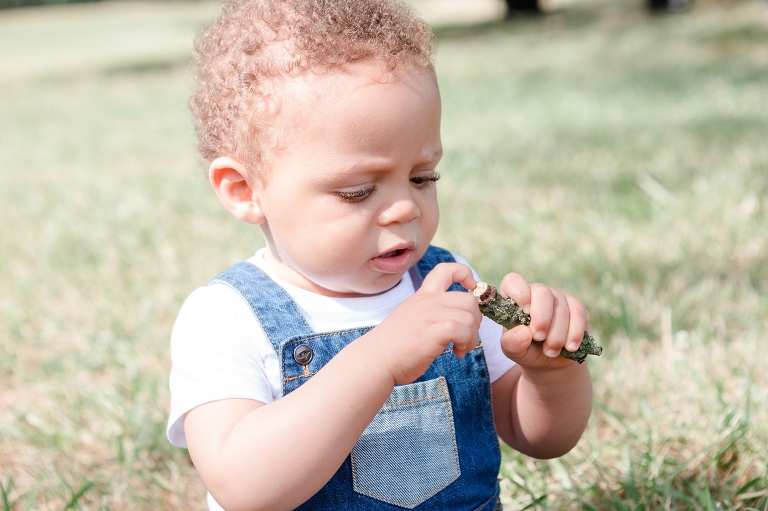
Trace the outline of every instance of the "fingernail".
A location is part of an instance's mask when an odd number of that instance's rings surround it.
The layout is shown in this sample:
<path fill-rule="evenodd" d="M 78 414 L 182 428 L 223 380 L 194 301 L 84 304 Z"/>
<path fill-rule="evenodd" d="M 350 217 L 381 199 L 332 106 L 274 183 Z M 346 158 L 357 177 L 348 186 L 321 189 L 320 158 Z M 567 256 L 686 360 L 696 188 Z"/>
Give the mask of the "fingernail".
<path fill-rule="evenodd" d="M 530 314 L 530 305 L 526 305 L 522 307 L 523 312 L 526 314 Z"/>
<path fill-rule="evenodd" d="M 546 333 L 541 331 L 537 331 L 533 336 L 533 339 L 538 341 L 542 341 L 545 340 L 546 336 Z"/>
<path fill-rule="evenodd" d="M 567 349 L 569 351 L 574 352 L 579 349 L 580 343 L 576 342 L 572 342 L 568 344 Z"/>
<path fill-rule="evenodd" d="M 545 351 L 545 355 L 551 358 L 557 357 L 559 354 L 560 353 L 556 350 L 552 349 L 548 349 Z"/>

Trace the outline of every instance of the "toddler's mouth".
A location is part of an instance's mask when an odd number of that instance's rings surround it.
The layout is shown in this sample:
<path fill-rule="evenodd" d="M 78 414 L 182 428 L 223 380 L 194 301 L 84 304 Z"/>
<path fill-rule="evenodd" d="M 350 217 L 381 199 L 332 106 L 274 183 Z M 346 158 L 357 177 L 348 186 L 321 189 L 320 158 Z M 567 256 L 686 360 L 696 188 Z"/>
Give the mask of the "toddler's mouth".
<path fill-rule="evenodd" d="M 406 251 L 406 249 L 398 249 L 391 251 L 381 255 L 379 257 L 383 258 L 387 258 L 396 257 L 400 255 Z"/>
<path fill-rule="evenodd" d="M 375 268 L 385 273 L 397 273 L 406 270 L 411 263 L 411 255 L 413 251 L 411 247 L 401 247 L 383 253 L 373 258 L 371 262 Z"/>

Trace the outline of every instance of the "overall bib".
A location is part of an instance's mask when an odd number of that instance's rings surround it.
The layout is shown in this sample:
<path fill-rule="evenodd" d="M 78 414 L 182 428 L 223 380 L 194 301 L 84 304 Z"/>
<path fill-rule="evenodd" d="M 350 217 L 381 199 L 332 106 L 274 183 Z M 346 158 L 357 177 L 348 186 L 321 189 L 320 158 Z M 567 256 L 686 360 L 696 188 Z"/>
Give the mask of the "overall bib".
<path fill-rule="evenodd" d="M 297 509 L 301 510 L 366 511 L 393 511 L 407 509 L 426 511 L 493 511 L 498 508 L 500 452 L 492 417 L 489 377 L 481 343 L 460 360 L 450 348 L 440 355 L 420 378 L 411 384 L 397 386 L 337 472 L 321 490 Z M 213 281 L 228 284 L 240 293 L 250 306 L 276 352 L 282 378 L 282 396 L 298 388 L 348 344 L 369 331 L 373 327 L 331 332 L 316 332 L 312 330 L 288 293 L 254 265 L 244 262 L 232 266 Z M 430 246 L 425 255 L 410 272 L 416 288 L 427 274 L 436 264 L 455 260 L 448 251 Z M 464 290 L 459 284 L 453 284 L 452 290 Z M 298 442 L 302 438 L 300 430 L 295 432 Z"/>

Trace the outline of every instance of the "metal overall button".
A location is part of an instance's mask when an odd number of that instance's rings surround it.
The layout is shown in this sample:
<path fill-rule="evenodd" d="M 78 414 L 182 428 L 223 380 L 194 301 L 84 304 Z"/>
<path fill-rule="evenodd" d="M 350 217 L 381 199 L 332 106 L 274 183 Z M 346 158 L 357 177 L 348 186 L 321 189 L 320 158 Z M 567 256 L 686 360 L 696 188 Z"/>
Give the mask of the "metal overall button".
<path fill-rule="evenodd" d="M 307 365 L 312 360 L 313 356 L 313 352 L 311 347 L 305 344 L 301 344 L 296 347 L 293 352 L 293 357 L 296 362 L 301 365 Z"/>

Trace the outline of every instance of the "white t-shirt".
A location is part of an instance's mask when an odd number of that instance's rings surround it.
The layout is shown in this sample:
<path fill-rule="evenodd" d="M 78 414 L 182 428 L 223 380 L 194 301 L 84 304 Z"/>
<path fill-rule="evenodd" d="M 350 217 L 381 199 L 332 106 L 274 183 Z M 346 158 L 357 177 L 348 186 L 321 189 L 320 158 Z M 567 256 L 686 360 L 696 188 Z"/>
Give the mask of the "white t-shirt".
<path fill-rule="evenodd" d="M 218 400 L 234 398 L 253 399 L 266 404 L 280 398 L 281 386 L 280 370 L 275 352 L 247 303 L 236 291 L 226 284 L 216 283 L 195 290 L 183 304 L 173 329 L 171 340 L 172 367 L 170 377 L 171 403 L 167 434 L 169 441 L 178 447 L 187 447 L 182 419 L 184 414 L 202 404 Z M 351 298 L 335 298 L 323 296 L 297 287 L 280 279 L 264 259 L 264 248 L 248 260 L 257 266 L 288 292 L 312 329 L 319 332 L 332 331 L 377 325 L 384 319 L 404 300 L 414 292 L 413 282 L 407 272 L 397 286 L 380 295 Z M 501 352 L 499 341 L 503 328 L 484 317 L 479 332 L 483 345 L 491 382 L 495 381 L 515 364 Z M 457 261 L 466 264 L 464 259 L 454 255 Z"/>

